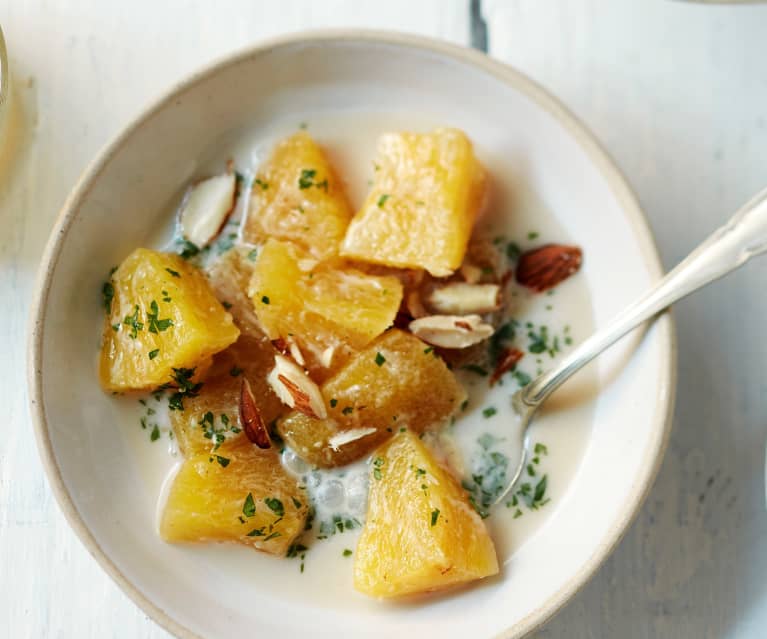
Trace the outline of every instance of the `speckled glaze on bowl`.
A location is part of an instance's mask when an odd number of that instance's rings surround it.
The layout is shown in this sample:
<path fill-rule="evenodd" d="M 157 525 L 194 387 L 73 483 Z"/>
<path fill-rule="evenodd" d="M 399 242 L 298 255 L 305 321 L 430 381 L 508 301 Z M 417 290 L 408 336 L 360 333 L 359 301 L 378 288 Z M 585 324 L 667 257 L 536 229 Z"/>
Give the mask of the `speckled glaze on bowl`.
<path fill-rule="evenodd" d="M 474 51 L 418 37 L 378 32 L 323 31 L 272 40 L 214 64 L 176 86 L 129 125 L 91 164 L 66 202 L 44 254 L 31 319 L 29 370 L 31 408 L 39 449 L 54 492 L 73 529 L 111 577 L 154 620 L 183 639 L 243 636 L 312 637 L 518 637 L 530 632 L 557 611 L 590 578 L 624 534 L 654 479 L 667 441 L 675 382 L 675 345 L 671 317 L 663 316 L 644 334 L 625 341 L 597 362 L 601 391 L 595 402 L 595 420 L 584 458 L 571 485 L 544 526 L 506 562 L 501 576 L 480 588 L 471 588 L 415 606 L 374 605 L 343 611 L 317 606 L 301 607 L 274 597 L 256 575 L 244 585 L 184 561 L 154 535 L 136 469 L 120 440 L 110 435 L 110 410 L 93 374 L 93 307 L 104 274 L 118 258 L 148 239 L 156 217 L 195 171 L 195 160 L 245 123 L 263 121 L 310 105 L 319 110 L 366 109 L 425 110 L 465 130 L 484 147 L 519 158 L 519 170 L 588 257 L 582 272 L 592 292 L 595 322 L 600 327 L 662 274 L 651 234 L 635 199 L 618 170 L 583 126 L 546 92 L 518 72 Z"/>

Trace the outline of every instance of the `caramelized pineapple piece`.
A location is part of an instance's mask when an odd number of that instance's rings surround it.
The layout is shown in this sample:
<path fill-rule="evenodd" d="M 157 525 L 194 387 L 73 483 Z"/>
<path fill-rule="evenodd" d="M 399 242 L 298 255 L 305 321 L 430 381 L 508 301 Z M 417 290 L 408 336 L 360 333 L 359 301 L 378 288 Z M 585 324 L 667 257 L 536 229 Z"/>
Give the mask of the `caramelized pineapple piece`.
<path fill-rule="evenodd" d="M 244 230 L 244 240 L 254 243 L 262 243 L 269 237 L 292 241 L 302 246 L 316 257 L 323 259 L 336 255 L 352 213 L 340 182 L 322 150 L 307 132 L 299 132 L 277 144 L 269 160 L 259 171 L 254 185 L 250 209 Z"/>
<path fill-rule="evenodd" d="M 214 357 L 213 363 L 197 396 L 183 399 L 183 410 L 170 412 L 171 423 L 181 451 L 187 456 L 203 453 L 215 453 L 226 456 L 226 451 L 247 442 L 239 420 L 239 406 L 242 378 L 248 379 L 260 416 L 265 424 L 271 423 L 287 410 L 266 382 L 266 376 L 274 365 L 275 349 L 265 337 L 255 338 L 248 335 L 241 335 L 237 342 Z"/>
<path fill-rule="evenodd" d="M 367 518 L 355 553 L 354 582 L 356 590 L 375 597 L 394 597 L 436 590 L 494 575 L 499 570 L 494 546 L 483 521 L 470 505 L 463 489 L 447 471 L 439 466 L 417 435 L 408 431 L 398 435 L 376 452 L 372 461 Z"/>
<path fill-rule="evenodd" d="M 238 542 L 275 555 L 283 555 L 294 539 L 304 530 L 308 509 L 308 499 L 296 480 L 285 471 L 275 448 L 263 450 L 248 444 L 221 453 L 197 454 L 185 460 L 174 480 L 161 519 L 160 530 L 162 538 L 170 542 Z"/>
<path fill-rule="evenodd" d="M 402 285 L 396 277 L 368 275 L 350 268 L 336 268 L 328 263 L 319 263 L 295 245 L 270 239 L 260 252 L 250 286 L 250 291 L 258 320 L 270 339 L 295 340 L 306 358 L 311 357 L 310 370 L 323 363 L 326 368 L 336 368 L 352 349 L 362 348 L 392 324 L 402 299 Z M 330 354 L 326 362 L 326 350 Z"/>
<path fill-rule="evenodd" d="M 327 419 L 316 419 L 294 410 L 278 422 L 278 432 L 297 454 L 313 465 L 327 467 L 344 465 L 364 456 L 405 426 L 418 433 L 441 422 L 455 411 L 465 399 L 465 392 L 441 358 L 435 356 L 433 349 L 411 334 L 393 328 L 352 358 L 346 366 L 320 387 L 329 413 Z"/>
<path fill-rule="evenodd" d="M 140 248 L 129 255 L 112 275 L 104 290 L 107 309 L 100 359 L 100 379 L 102 387 L 109 391 L 123 391 L 153 389 L 172 381 L 175 369 L 197 369 L 198 375 L 209 363 L 212 355 L 222 350 L 237 339 L 239 332 L 232 319 L 215 297 L 207 281 L 201 272 L 178 256 Z"/>
<path fill-rule="evenodd" d="M 384 134 L 379 140 L 374 183 L 361 209 L 351 221 L 341 248 L 341 255 L 368 262 L 404 268 L 421 268 L 438 277 L 449 275 L 461 265 L 475 219 L 484 201 L 485 173 L 473 152 L 471 143 L 463 132 L 453 129 L 439 129 L 429 134 L 401 133 Z"/>

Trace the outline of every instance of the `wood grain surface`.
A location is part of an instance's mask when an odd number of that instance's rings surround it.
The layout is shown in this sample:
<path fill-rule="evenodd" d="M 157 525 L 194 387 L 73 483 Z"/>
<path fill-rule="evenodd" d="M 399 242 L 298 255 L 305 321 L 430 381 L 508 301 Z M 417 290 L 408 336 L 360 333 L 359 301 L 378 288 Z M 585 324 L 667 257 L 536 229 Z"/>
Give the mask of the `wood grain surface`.
<path fill-rule="evenodd" d="M 104 0 L 0 0 L 0 19 L 10 51 L 15 95 L 14 139 L 2 141 L 0 177 L 0 405 L 4 407 L 0 441 L 0 635 L 15 638 L 168 638 L 112 584 L 72 533 L 55 505 L 37 456 L 28 415 L 24 370 L 27 313 L 39 257 L 57 211 L 91 157 L 154 97 L 179 78 L 215 58 L 272 35 L 317 27 L 370 27 L 415 32 L 481 48 L 522 70 L 557 95 L 591 128 L 628 177 L 649 216 L 665 265 L 673 264 L 767 181 L 767 5 L 703 5 L 669 0 L 482 0 L 390 0 L 383 2 L 345 0 L 191 0 L 115 2 Z M 765 508 L 765 444 L 767 433 L 766 261 L 755 264 L 678 305 L 679 389 L 672 441 L 657 482 L 630 532 L 593 580 L 537 636 L 549 638 L 759 638 L 767 636 L 767 512 Z"/>

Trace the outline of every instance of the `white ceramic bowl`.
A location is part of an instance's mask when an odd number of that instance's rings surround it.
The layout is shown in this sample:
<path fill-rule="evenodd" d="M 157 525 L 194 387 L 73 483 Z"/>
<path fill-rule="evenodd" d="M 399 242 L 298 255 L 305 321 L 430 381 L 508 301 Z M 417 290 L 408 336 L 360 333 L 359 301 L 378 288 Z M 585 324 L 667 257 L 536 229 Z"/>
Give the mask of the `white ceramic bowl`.
<path fill-rule="evenodd" d="M 275 598 L 256 573 L 250 583 L 230 581 L 225 570 L 181 560 L 154 534 L 151 498 L 144 492 L 133 455 L 115 432 L 114 413 L 95 380 L 94 363 L 99 325 L 97 296 L 105 272 L 134 247 L 149 240 L 158 218 L 198 167 L 196 163 L 240 127 L 259 125 L 295 113 L 297 123 L 306 111 L 372 109 L 424 113 L 467 130 L 481 147 L 516 158 L 517 170 L 588 256 L 582 272 L 592 292 L 595 322 L 599 327 L 661 275 L 658 257 L 642 213 L 620 173 L 586 130 L 555 100 L 523 75 L 476 52 L 412 36 L 340 31 L 305 34 L 272 41 L 222 61 L 181 83 L 148 109 L 99 155 L 68 198 L 45 252 L 32 318 L 29 376 L 33 416 L 40 451 L 59 504 L 84 544 L 128 595 L 156 621 L 180 637 L 272 636 L 277 637 L 462 637 L 521 636 L 547 619 L 587 581 L 623 535 L 651 485 L 666 443 L 674 389 L 674 342 L 671 318 L 662 316 L 641 340 L 636 335 L 597 361 L 601 392 L 595 402 L 595 420 L 583 460 L 568 491 L 557 500 L 545 525 L 507 561 L 500 579 L 416 606 L 372 605 L 344 611 L 328 605 L 296 607 L 289 598 Z"/>

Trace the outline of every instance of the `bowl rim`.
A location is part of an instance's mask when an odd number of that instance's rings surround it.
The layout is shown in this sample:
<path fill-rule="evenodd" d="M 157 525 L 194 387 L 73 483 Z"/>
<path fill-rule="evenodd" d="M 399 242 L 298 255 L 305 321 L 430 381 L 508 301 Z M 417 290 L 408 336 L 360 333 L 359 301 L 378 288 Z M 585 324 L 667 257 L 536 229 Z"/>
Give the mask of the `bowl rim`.
<path fill-rule="evenodd" d="M 255 44 L 218 57 L 176 83 L 153 100 L 101 149 L 79 178 L 58 214 L 42 255 L 33 294 L 28 326 L 27 373 L 30 412 L 39 455 L 57 502 L 69 524 L 86 549 L 108 575 L 139 608 L 163 628 L 181 639 L 203 639 L 154 603 L 126 577 L 102 548 L 82 518 L 66 485 L 53 450 L 44 403 L 42 365 L 45 316 L 53 273 L 66 238 L 82 202 L 108 163 L 143 123 L 174 100 L 176 95 L 229 66 L 283 47 L 328 42 L 339 42 L 386 45 L 416 49 L 467 64 L 522 92 L 557 120 L 577 142 L 605 178 L 633 228 L 634 235 L 651 276 L 658 280 L 663 270 L 652 232 L 635 195 L 615 163 L 587 127 L 556 98 L 523 73 L 476 50 L 430 37 L 382 30 L 341 28 L 305 30 L 261 40 Z M 658 399 L 652 422 L 653 435 L 630 494 L 602 542 L 575 573 L 533 611 L 502 631 L 497 637 L 514 637 L 527 635 L 550 619 L 589 581 L 624 536 L 653 485 L 669 441 L 675 397 L 677 348 L 673 317 L 668 311 L 656 320 L 656 331 L 665 359 L 658 381 Z"/>

